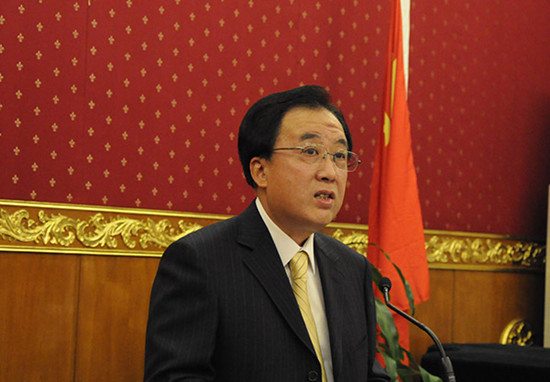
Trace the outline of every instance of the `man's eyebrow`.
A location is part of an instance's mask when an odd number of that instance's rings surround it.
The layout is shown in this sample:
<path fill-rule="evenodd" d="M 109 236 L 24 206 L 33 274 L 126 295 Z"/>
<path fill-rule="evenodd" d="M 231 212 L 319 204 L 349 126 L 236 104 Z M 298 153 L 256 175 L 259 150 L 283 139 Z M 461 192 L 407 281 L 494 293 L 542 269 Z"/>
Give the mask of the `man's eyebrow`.
<path fill-rule="evenodd" d="M 320 138 L 322 137 L 318 134 L 314 133 L 305 133 L 300 137 L 300 141 L 304 141 L 309 139 Z M 346 147 L 347 148 L 349 147 L 346 139 L 345 138 L 341 138 L 335 141 L 337 142 L 334 143 L 340 144 Z"/>
<path fill-rule="evenodd" d="M 346 139 L 342 138 L 336 141 L 338 142 L 335 142 L 341 144 L 347 148 L 349 147 Z"/>
<path fill-rule="evenodd" d="M 315 133 L 305 133 L 300 137 L 300 141 L 302 141 L 314 138 L 320 138 L 320 135 Z"/>

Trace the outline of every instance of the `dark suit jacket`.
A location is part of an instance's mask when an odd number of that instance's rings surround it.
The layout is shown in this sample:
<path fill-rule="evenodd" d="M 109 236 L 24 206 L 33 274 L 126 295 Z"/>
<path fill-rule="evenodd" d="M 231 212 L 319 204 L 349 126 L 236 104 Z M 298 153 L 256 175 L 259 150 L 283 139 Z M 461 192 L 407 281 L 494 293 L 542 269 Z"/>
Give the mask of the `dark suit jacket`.
<path fill-rule="evenodd" d="M 145 381 L 295 382 L 321 380 L 321 370 L 286 273 L 271 237 L 253 202 L 241 215 L 206 227 L 175 242 L 164 252 L 152 290 L 146 340 Z M 334 382 L 388 381 L 387 376 L 374 358 L 376 335 L 375 316 L 370 265 L 364 257 L 333 238 L 317 233 L 314 240 L 315 253 L 322 282 L 333 362 Z"/>

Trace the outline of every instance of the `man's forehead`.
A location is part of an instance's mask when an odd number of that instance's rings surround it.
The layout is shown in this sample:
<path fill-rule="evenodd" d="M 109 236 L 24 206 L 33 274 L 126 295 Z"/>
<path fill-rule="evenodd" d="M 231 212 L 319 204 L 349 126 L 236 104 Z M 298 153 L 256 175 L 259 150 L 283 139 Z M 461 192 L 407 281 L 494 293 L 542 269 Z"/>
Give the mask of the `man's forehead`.
<path fill-rule="evenodd" d="M 342 124 L 336 116 L 329 110 L 323 107 L 316 108 L 302 107 L 295 107 L 286 112 L 282 120 L 278 136 L 280 138 L 284 137 L 292 139 L 298 139 L 301 141 L 311 139 L 317 139 L 328 140 L 331 142 L 347 145 L 346 134 Z"/>

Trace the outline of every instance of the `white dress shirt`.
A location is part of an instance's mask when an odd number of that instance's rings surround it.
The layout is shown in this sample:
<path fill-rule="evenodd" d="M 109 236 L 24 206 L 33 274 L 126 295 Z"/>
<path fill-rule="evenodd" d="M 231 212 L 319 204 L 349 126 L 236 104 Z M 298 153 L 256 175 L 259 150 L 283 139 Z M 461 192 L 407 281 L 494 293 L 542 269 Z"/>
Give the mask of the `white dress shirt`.
<path fill-rule="evenodd" d="M 309 301 L 316 326 L 324 364 L 327 382 L 334 382 L 333 376 L 331 352 L 328 327 L 326 317 L 322 286 L 314 254 L 314 234 L 311 234 L 304 244 L 301 247 L 275 224 L 264 209 L 259 199 L 256 197 L 256 205 L 261 216 L 268 229 L 276 247 L 290 282 L 291 284 L 291 279 L 289 263 L 296 253 L 302 250 L 308 254 L 307 284 Z"/>

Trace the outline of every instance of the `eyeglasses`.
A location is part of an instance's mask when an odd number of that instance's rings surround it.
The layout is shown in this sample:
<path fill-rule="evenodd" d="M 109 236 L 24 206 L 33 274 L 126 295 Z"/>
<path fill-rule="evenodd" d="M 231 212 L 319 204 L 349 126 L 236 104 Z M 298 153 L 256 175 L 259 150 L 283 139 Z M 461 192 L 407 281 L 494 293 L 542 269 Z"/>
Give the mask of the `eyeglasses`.
<path fill-rule="evenodd" d="M 306 162 L 310 164 L 318 164 L 321 159 L 325 159 L 327 155 L 331 155 L 334 162 L 337 168 L 351 172 L 355 171 L 361 162 L 358 155 L 350 151 L 341 149 L 333 153 L 329 152 L 324 145 L 316 144 L 309 144 L 304 146 L 274 148 L 273 151 L 284 150 L 300 150 L 300 157 Z"/>

